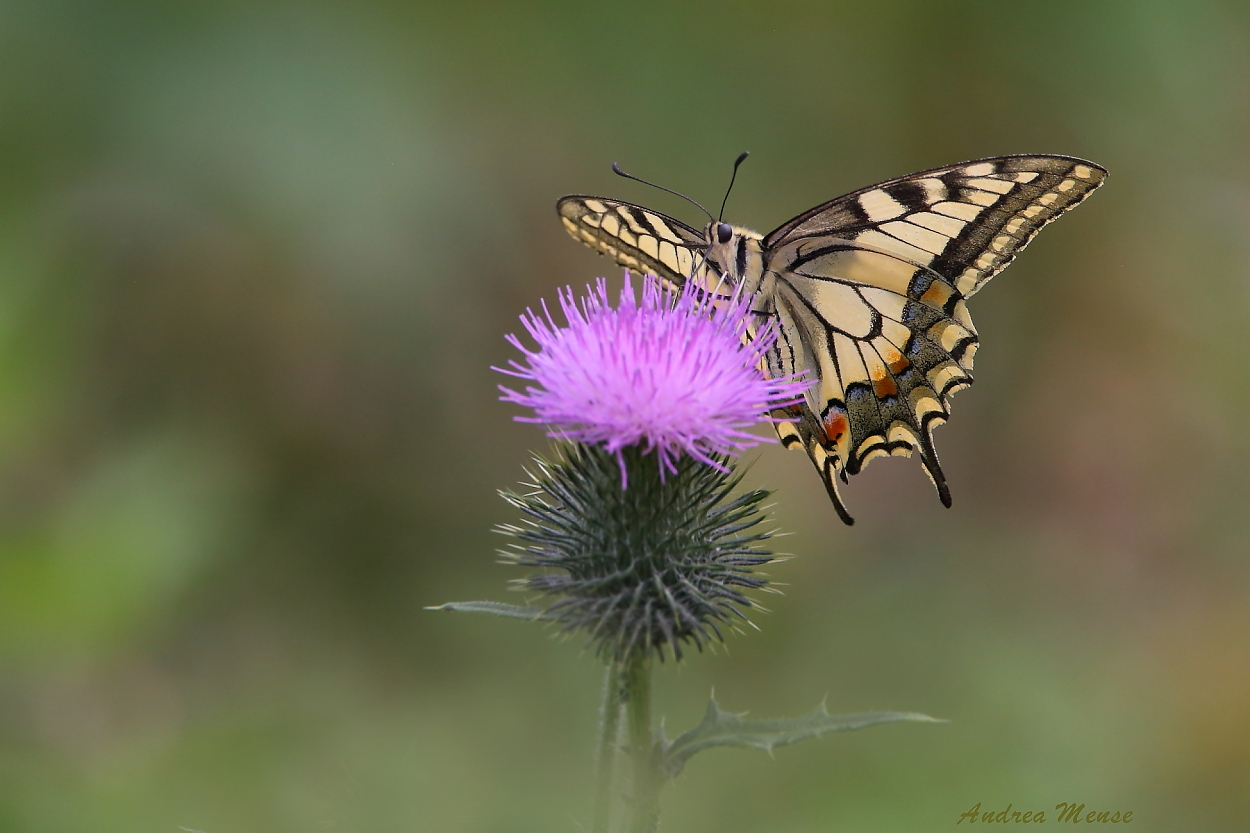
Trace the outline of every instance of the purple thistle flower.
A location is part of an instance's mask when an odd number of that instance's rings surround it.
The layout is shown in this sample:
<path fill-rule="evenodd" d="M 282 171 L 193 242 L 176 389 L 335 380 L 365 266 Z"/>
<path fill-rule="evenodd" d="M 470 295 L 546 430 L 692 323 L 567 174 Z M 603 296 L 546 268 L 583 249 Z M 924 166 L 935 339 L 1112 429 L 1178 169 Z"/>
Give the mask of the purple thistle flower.
<path fill-rule="evenodd" d="M 529 310 L 520 318 L 539 350 L 529 351 L 514 334 L 506 338 L 526 356 L 524 362 L 510 361 L 511 369 L 493 368 L 533 383 L 522 393 L 500 385 L 502 399 L 533 409 L 534 416 L 517 416 L 516 421 L 548 424 L 551 437 L 602 446 L 617 457 L 625 488 L 626 472 L 622 450 L 633 445 L 657 454 L 661 476 L 676 472 L 676 461 L 683 454 L 724 471 L 713 455 L 730 455 L 765 441 L 745 431 L 760 421 L 778 421 L 764 413 L 797 402 L 811 382 L 797 377 L 767 379 L 758 367 L 778 335 L 770 325 L 743 343 L 752 318 L 751 299 L 740 292 L 725 296 L 703 291 L 690 282 L 680 294 L 661 286 L 653 275 L 644 276 L 641 305 L 637 302 L 628 270 L 617 308 L 609 306 L 606 280 L 600 279 L 579 304 L 570 286 L 558 293 L 567 326 L 557 327 L 544 301 L 541 316 Z"/>

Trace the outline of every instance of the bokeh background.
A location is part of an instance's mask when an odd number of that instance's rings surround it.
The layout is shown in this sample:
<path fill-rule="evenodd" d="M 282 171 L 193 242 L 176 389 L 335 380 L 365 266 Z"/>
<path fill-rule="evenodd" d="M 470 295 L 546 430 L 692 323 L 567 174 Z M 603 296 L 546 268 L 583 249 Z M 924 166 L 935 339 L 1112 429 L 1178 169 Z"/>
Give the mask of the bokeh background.
<path fill-rule="evenodd" d="M 773 446 L 756 453 L 748 484 L 776 489 L 775 517 L 793 557 L 772 572 L 787 588 L 746 635 L 656 676 L 658 706 L 672 735 L 696 722 L 712 689 L 725 708 L 764 717 L 802 712 L 826 697 L 830 711 L 921 710 L 950 724 L 888 726 L 763 753 L 721 749 L 696 758 L 665 798 L 665 829 L 685 831 L 945 831 L 970 807 L 1051 810 L 1059 801 L 1132 812 L 1135 831 L 1243 831 L 1250 822 L 1250 452 L 1245 415 L 1250 404 L 1250 5 L 1230 0 L 768 2 L 323 2 L 4 0 L 0 4 L 0 831 L 31 832 L 577 831 L 586 828 L 600 670 L 592 655 L 536 625 L 423 611 L 449 599 L 510 599 L 491 526 L 514 519 L 497 494 L 548 441 L 495 397 L 518 313 L 564 286 L 619 273 L 565 237 L 552 206 L 564 192 L 619 195 L 700 223 L 681 201 L 612 176 L 610 162 L 716 204 L 736 153 L 749 149 L 727 216 L 763 231 L 834 195 L 911 171 L 990 154 L 1052 151 L 1091 158 L 1112 171 L 1106 188 L 1053 228 L 971 305 L 983 339 L 975 385 L 936 436 L 956 500 L 943 510 L 915 460 L 879 461 L 844 491 L 859 524 L 839 524 L 806 458 Z"/>

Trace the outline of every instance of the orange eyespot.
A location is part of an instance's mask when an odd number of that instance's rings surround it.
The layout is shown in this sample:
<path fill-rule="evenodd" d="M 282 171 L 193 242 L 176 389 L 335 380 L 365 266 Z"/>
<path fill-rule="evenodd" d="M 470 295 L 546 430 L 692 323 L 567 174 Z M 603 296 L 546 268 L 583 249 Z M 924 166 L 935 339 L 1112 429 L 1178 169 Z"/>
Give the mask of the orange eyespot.
<path fill-rule="evenodd" d="M 826 437 L 830 443 L 837 443 L 847 432 L 849 428 L 849 424 L 845 413 L 838 411 L 831 411 L 825 418 L 823 423 Z"/>

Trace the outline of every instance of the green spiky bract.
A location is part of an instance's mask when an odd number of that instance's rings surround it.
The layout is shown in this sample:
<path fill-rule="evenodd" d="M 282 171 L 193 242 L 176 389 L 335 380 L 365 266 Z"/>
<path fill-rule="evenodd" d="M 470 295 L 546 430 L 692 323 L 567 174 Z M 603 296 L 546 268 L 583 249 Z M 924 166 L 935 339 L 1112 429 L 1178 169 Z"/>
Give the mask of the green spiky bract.
<path fill-rule="evenodd" d="M 682 456 L 674 469 L 662 471 L 658 455 L 632 445 L 614 451 L 599 446 L 573 445 L 550 461 L 536 457 L 527 491 L 500 493 L 525 516 L 522 523 L 498 527 L 516 540 L 502 555 L 507 562 L 539 571 L 515 583 L 549 604 L 519 606 L 490 601 L 454 602 L 433 608 L 556 623 L 566 632 L 584 634 L 606 664 L 591 833 L 610 833 L 614 796 L 624 795 L 629 809 L 627 833 L 655 833 L 658 827 L 660 790 L 697 752 L 726 745 L 769 749 L 832 733 L 901 721 L 937 722 L 914 712 L 876 712 L 830 716 L 823 705 L 801 717 L 758 720 L 723 711 L 713 699 L 700 725 L 670 741 L 653 727 L 650 707 L 651 665 L 655 658 L 681 658 L 683 646 L 702 647 L 723 637 L 722 628 L 736 628 L 756 604 L 746 592 L 769 589 L 768 580 L 755 569 L 776 559 L 760 545 L 774 534 L 761 528 L 766 491 L 736 491 L 741 477 L 729 468 L 730 458 L 716 457 L 713 466 Z M 628 793 L 616 788 L 616 758 L 626 752 L 632 764 Z"/>
<path fill-rule="evenodd" d="M 629 446 L 619 455 L 599 448 L 578 445 L 551 461 L 536 458 L 529 493 L 502 492 L 505 499 L 525 514 L 524 524 L 499 527 L 500 531 L 520 540 L 502 553 L 508 562 L 544 570 L 517 582 L 524 588 L 556 599 L 543 612 L 542 618 L 560 622 L 564 630 L 585 632 L 600 656 L 618 662 L 640 651 L 681 658 L 683 644 L 703 645 L 723 638 L 722 627 L 746 621 L 745 610 L 757 606 L 743 591 L 765 588 L 769 581 L 752 570 L 775 559 L 758 545 L 772 535 L 759 527 L 765 518 L 760 505 L 770 494 L 756 489 L 733 495 L 741 476 L 684 457 L 662 480 L 657 456 Z M 622 488 L 622 464 L 628 471 L 628 488 Z"/>

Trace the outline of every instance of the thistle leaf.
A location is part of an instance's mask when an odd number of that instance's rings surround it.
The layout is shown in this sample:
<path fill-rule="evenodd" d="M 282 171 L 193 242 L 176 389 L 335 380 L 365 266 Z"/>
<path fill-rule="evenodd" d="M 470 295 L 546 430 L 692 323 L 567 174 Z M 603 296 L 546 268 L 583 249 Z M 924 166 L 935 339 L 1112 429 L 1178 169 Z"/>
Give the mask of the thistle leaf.
<path fill-rule="evenodd" d="M 460 612 L 485 613 L 504 617 L 531 620 L 551 620 L 556 617 L 548 615 L 544 609 L 489 601 L 470 601 L 468 602 L 451 602 L 436 606 L 427 606 L 426 610 L 440 610 Z"/>
<path fill-rule="evenodd" d="M 829 715 L 823 703 L 811 712 L 795 718 L 747 720 L 744 713 L 723 712 L 714 698 L 709 701 L 702 723 L 670 742 L 661 737 L 664 750 L 663 769 L 670 778 L 679 774 L 690 757 L 700 751 L 717 746 L 739 746 L 759 748 L 770 752 L 778 747 L 830 733 L 854 730 L 884 723 L 908 721 L 921 722 L 947 722 L 920 713 L 902 712 L 874 712 L 846 715 Z"/>

